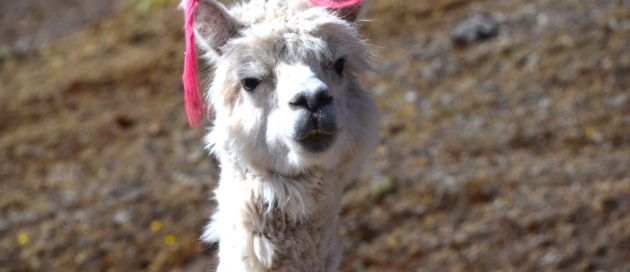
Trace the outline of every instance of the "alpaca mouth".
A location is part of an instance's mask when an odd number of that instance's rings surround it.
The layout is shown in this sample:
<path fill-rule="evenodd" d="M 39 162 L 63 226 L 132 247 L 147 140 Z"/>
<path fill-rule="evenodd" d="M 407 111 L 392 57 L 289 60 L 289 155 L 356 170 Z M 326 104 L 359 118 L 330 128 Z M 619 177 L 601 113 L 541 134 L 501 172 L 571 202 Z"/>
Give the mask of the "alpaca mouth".
<path fill-rule="evenodd" d="M 333 144 L 336 137 L 334 133 L 325 132 L 321 130 L 317 129 L 312 131 L 313 132 L 299 138 L 295 139 L 300 146 L 307 151 L 314 153 L 318 153 L 322 152 L 326 150 Z"/>
<path fill-rule="evenodd" d="M 334 142 L 339 131 L 339 130 L 334 112 L 323 112 L 321 110 L 313 114 L 304 115 L 301 120 L 294 129 L 293 141 L 296 141 L 303 150 L 312 153 L 319 153 L 328 149 Z"/>

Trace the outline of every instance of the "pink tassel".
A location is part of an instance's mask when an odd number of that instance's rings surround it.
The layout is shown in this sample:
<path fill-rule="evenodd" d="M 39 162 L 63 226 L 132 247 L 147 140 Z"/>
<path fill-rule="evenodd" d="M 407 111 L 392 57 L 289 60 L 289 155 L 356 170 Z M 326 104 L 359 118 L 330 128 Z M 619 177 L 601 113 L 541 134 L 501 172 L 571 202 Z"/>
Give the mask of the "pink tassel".
<path fill-rule="evenodd" d="M 315 6 L 323 7 L 329 9 L 335 9 L 339 10 L 338 16 L 350 22 L 354 22 L 359 15 L 360 5 L 364 0 L 310 0 L 311 4 Z"/>
<path fill-rule="evenodd" d="M 355 6 L 360 4 L 364 1 L 362 0 L 347 0 L 345 1 L 341 0 L 337 1 L 333 0 L 310 0 L 310 2 L 314 5 L 321 7 L 323 7 L 335 9 L 343 8 Z"/>
<path fill-rule="evenodd" d="M 186 47 L 184 65 L 184 71 L 182 76 L 182 80 L 184 88 L 185 98 L 185 106 L 189 123 L 192 127 L 197 128 L 201 122 L 203 113 L 204 103 L 201 98 L 199 88 L 199 82 L 197 74 L 196 52 L 193 27 L 194 21 L 194 11 L 198 4 L 196 0 L 187 0 L 185 6 L 185 24 L 184 28 L 186 43 Z"/>

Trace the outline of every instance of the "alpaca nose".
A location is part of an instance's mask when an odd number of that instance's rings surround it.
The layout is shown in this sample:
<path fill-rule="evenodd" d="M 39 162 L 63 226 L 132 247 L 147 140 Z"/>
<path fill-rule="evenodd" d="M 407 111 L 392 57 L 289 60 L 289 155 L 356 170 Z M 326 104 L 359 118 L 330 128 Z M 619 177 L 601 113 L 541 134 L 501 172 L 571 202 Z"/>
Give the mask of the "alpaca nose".
<path fill-rule="evenodd" d="M 320 88 L 313 92 L 301 92 L 297 94 L 294 98 L 290 100 L 289 104 L 294 107 L 299 108 L 303 108 L 309 110 L 310 112 L 314 112 L 323 107 L 332 103 L 333 99 L 329 92 L 328 88 Z"/>

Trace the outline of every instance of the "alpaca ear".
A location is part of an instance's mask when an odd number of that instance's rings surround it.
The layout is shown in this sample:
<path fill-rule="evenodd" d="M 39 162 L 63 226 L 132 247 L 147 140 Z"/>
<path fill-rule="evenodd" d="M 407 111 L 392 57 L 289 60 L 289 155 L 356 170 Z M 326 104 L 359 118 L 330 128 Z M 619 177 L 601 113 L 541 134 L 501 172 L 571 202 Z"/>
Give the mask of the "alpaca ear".
<path fill-rule="evenodd" d="M 360 16 L 362 13 L 364 4 L 358 4 L 358 5 L 346 7 L 339 9 L 338 12 L 339 16 L 343 19 L 347 21 L 352 23 L 356 21 Z"/>
<path fill-rule="evenodd" d="M 197 44 L 203 49 L 211 53 L 216 57 L 222 56 L 221 47 L 226 44 L 229 39 L 236 35 L 241 26 L 222 4 L 215 1 L 199 1 L 194 13 L 194 28 Z"/>

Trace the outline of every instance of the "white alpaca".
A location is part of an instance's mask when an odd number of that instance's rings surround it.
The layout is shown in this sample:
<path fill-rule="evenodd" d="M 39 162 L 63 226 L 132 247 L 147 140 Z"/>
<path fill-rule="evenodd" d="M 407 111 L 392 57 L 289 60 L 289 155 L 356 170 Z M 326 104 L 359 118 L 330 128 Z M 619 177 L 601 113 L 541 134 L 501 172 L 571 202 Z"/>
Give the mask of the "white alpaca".
<path fill-rule="evenodd" d="M 207 146 L 221 163 L 220 183 L 214 192 L 218 206 L 202 237 L 206 242 L 219 242 L 219 271 L 337 271 L 340 260 L 340 250 L 336 230 L 342 190 L 376 145 L 376 107 L 359 85 L 357 75 L 368 68 L 366 48 L 349 16 L 357 13 L 342 10 L 332 11 L 312 6 L 308 0 L 253 0 L 227 9 L 215 1 L 200 2 L 196 10 L 194 26 L 198 45 L 207 52 L 206 57 L 214 69 L 207 99 L 214 113 L 214 126 L 206 138 Z"/>

